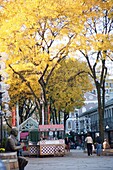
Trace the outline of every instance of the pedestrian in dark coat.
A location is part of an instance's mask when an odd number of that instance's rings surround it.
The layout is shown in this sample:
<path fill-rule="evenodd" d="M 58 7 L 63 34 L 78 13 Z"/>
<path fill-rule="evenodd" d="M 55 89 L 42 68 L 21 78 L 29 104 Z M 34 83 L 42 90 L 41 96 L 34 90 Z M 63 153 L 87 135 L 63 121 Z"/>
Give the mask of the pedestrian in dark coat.
<path fill-rule="evenodd" d="M 70 140 L 67 136 L 65 139 L 65 143 L 67 151 L 68 152 L 69 151 L 70 153 Z"/>
<path fill-rule="evenodd" d="M 102 141 L 100 136 L 98 135 L 96 138 L 96 152 L 97 156 L 100 156 L 102 153 Z"/>

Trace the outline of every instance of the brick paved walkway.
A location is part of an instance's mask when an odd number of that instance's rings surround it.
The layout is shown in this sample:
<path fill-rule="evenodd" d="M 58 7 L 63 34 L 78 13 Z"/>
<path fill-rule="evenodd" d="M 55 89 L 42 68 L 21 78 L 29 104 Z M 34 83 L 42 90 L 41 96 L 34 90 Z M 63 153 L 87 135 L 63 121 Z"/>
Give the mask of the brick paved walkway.
<path fill-rule="evenodd" d="M 92 156 L 88 157 L 86 152 L 85 154 L 82 150 L 71 150 L 71 152 L 66 154 L 64 157 L 53 157 L 35 158 L 28 158 L 29 162 L 25 169 L 26 170 L 113 170 L 113 156 L 101 156 L 99 157 L 94 154 Z"/>

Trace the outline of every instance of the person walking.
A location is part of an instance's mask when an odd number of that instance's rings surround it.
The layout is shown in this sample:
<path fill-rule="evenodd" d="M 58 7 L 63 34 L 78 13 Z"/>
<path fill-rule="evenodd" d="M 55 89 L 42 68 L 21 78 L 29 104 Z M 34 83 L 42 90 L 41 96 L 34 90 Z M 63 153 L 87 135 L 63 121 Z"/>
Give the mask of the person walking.
<path fill-rule="evenodd" d="M 17 128 L 12 128 L 10 134 L 10 135 L 7 140 L 6 142 L 6 146 L 5 147 L 6 152 L 15 152 L 16 150 L 18 158 L 19 170 L 24 170 L 24 167 L 27 165 L 28 161 L 26 160 L 27 159 L 21 156 L 18 156 L 18 151 L 23 148 L 22 147 L 20 144 L 18 147 L 18 142 L 16 138 L 17 138 L 18 132 Z"/>
<path fill-rule="evenodd" d="M 102 141 L 100 136 L 98 135 L 96 138 L 96 152 L 97 156 L 100 156 L 102 153 Z"/>
<path fill-rule="evenodd" d="M 85 137 L 85 141 L 87 146 L 87 152 L 88 156 L 92 155 L 92 148 L 93 140 L 91 136 L 90 137 L 90 133 L 88 133 L 86 139 Z"/>
<path fill-rule="evenodd" d="M 66 137 L 65 139 L 65 143 L 67 151 L 68 152 L 69 151 L 70 153 L 70 141 L 69 137 Z"/>

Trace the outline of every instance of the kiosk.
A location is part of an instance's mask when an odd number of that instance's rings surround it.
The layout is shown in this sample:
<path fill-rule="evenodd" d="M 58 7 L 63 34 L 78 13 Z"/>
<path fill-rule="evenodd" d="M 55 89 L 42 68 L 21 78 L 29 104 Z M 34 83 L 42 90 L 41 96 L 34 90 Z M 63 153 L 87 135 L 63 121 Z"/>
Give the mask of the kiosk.
<path fill-rule="evenodd" d="M 40 138 L 41 140 L 37 143 L 37 147 L 39 155 L 40 156 L 48 155 L 59 156 L 64 156 L 65 154 L 65 148 L 64 131 L 64 125 L 62 124 L 57 124 L 53 125 L 39 125 L 38 132 L 39 130 Z"/>

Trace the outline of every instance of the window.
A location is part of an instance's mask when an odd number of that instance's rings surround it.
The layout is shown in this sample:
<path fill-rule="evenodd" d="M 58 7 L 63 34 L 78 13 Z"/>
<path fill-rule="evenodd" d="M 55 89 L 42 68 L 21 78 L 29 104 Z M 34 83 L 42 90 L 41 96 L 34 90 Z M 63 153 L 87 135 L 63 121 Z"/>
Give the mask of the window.
<path fill-rule="evenodd" d="M 72 117 L 74 117 L 74 113 L 72 111 L 71 116 Z"/>
<path fill-rule="evenodd" d="M 113 107 L 112 109 L 112 118 L 113 116 Z"/>
<path fill-rule="evenodd" d="M 84 106 L 82 109 L 82 112 L 86 112 L 86 108 Z"/>
<path fill-rule="evenodd" d="M 113 88 L 113 84 L 112 82 L 110 87 Z"/>
<path fill-rule="evenodd" d="M 111 110 L 110 108 L 109 111 L 109 117 L 112 117 Z"/>
<path fill-rule="evenodd" d="M 72 125 L 72 122 L 70 121 L 68 121 L 68 129 L 71 129 Z"/>
<path fill-rule="evenodd" d="M 87 119 L 86 121 L 87 125 L 89 122 Z"/>
<path fill-rule="evenodd" d="M 109 115 L 108 110 L 107 108 L 106 113 L 106 117 L 107 119 L 109 117 L 108 113 Z"/>
<path fill-rule="evenodd" d="M 106 118 L 106 109 L 104 113 L 104 118 Z"/>
<path fill-rule="evenodd" d="M 108 83 L 106 83 L 106 86 L 108 86 Z"/>
<path fill-rule="evenodd" d="M 107 95 L 109 91 L 107 90 L 109 89 L 106 89 L 106 93 Z"/>

